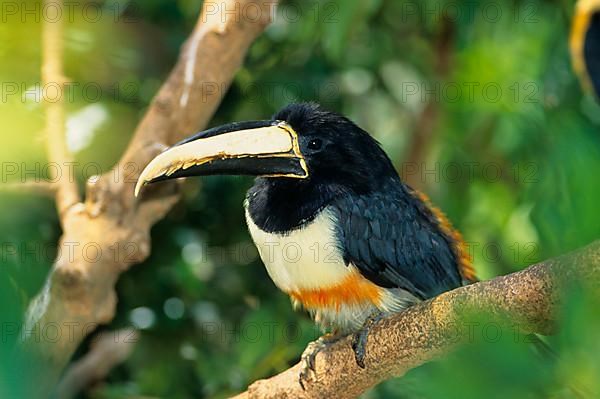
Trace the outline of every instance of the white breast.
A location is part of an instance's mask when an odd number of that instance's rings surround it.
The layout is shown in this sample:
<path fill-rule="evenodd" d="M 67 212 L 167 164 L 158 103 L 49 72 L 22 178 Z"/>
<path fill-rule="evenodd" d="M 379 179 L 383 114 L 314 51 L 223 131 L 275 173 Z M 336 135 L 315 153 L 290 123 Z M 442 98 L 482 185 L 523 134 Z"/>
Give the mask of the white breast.
<path fill-rule="evenodd" d="M 280 289 L 287 292 L 303 289 L 320 288 L 337 284 L 350 273 L 350 269 L 344 263 L 342 255 L 334 235 L 335 217 L 331 211 L 326 208 L 312 221 L 301 227 L 286 234 L 269 233 L 262 230 L 254 223 L 246 208 L 246 219 L 250 233 L 257 247 L 262 260 L 271 278 Z"/>

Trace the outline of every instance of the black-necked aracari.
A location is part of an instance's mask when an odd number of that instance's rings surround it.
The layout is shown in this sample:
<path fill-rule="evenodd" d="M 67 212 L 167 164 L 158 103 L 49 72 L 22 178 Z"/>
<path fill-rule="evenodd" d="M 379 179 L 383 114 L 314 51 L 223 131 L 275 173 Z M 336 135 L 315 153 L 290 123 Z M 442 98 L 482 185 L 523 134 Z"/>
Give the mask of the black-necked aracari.
<path fill-rule="evenodd" d="M 365 346 L 369 326 L 381 316 L 401 311 L 412 304 L 475 280 L 473 268 L 460 234 L 453 229 L 443 213 L 431 205 L 427 197 L 404 184 L 387 156 L 375 139 L 348 119 L 338 114 L 326 111 L 315 104 L 291 104 L 275 114 L 271 120 L 234 123 L 204 131 L 170 148 L 153 159 L 143 171 L 135 189 L 136 196 L 144 184 L 187 176 L 222 174 L 253 175 L 257 177 L 247 194 L 244 204 L 249 231 L 270 276 L 276 285 L 291 297 L 293 303 L 306 309 L 318 323 L 337 332 L 310 345 L 303 356 L 304 367 L 301 381 L 312 368 L 316 352 L 333 336 L 352 333 L 357 362 L 364 367 Z"/>

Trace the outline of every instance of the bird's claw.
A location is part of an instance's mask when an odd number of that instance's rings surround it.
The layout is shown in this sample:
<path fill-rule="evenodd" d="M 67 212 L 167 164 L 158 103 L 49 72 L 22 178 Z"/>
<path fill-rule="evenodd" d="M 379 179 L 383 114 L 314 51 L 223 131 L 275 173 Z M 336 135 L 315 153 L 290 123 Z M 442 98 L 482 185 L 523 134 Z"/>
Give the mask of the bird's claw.
<path fill-rule="evenodd" d="M 364 369 L 365 367 L 366 348 L 368 337 L 371 327 L 383 318 L 383 314 L 380 312 L 376 312 L 369 317 L 365 322 L 360 330 L 355 333 L 352 337 L 352 347 L 355 357 L 356 362 L 359 367 Z"/>
<path fill-rule="evenodd" d="M 329 345 L 337 341 L 343 336 L 337 332 L 329 333 L 308 344 L 301 357 L 301 370 L 299 374 L 299 382 L 304 391 L 306 388 L 305 382 L 306 383 L 316 378 L 315 361 L 317 354 L 327 347 Z"/>
<path fill-rule="evenodd" d="M 365 369 L 365 364 L 364 360 L 366 355 L 366 346 L 368 335 L 368 329 L 363 328 L 354 334 L 352 338 L 352 347 L 355 357 L 356 362 L 359 367 Z"/>
<path fill-rule="evenodd" d="M 301 357 L 301 363 L 302 367 L 299 376 L 299 382 L 302 388 L 306 389 L 305 383 L 309 382 L 316 376 L 315 369 L 315 359 L 317 354 L 327 346 L 325 342 L 321 337 L 315 341 L 313 341 L 308 344 Z"/>

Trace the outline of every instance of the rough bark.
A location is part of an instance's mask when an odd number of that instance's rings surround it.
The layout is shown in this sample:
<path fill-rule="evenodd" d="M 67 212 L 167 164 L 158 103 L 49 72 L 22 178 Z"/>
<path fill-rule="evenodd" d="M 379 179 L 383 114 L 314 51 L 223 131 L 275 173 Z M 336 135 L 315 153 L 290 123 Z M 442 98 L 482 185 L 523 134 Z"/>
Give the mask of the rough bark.
<path fill-rule="evenodd" d="M 446 353 L 468 338 L 466 319 L 475 312 L 479 312 L 489 320 L 497 321 L 511 332 L 548 334 L 553 331 L 561 297 L 572 284 L 582 284 L 600 293 L 600 240 L 578 251 L 534 265 L 522 271 L 457 289 L 412 307 L 379 323 L 371 330 L 367 346 L 366 369 L 361 369 L 356 365 L 349 338 L 335 343 L 316 356 L 316 377 L 306 385 L 306 391 L 298 384 L 299 364 L 273 377 L 253 383 L 246 391 L 235 398 L 353 398 L 380 382 L 395 376 L 401 376 L 411 369 L 421 365 Z"/>
<path fill-rule="evenodd" d="M 180 58 L 135 131 L 134 137 L 119 163 L 108 174 L 88 180 L 85 202 L 80 202 L 74 184 L 60 180 L 56 198 L 63 231 L 59 247 L 59 254 L 40 293 L 30 304 L 23 329 L 20 351 L 25 368 L 36 383 L 30 385 L 26 398 L 47 397 L 55 385 L 63 369 L 85 336 L 93 331 L 98 324 L 107 323 L 114 317 L 117 299 L 114 288 L 119 275 L 132 265 L 145 260 L 150 251 L 150 230 L 154 223 L 163 218 L 178 198 L 176 185 L 163 185 L 157 190 L 146 192 L 139 201 L 133 197 L 133 186 L 140 171 L 164 146 L 172 144 L 206 126 L 241 64 L 249 46 L 270 22 L 275 1 L 228 0 L 219 2 L 206 0 L 196 26 L 183 48 Z M 60 63 L 62 32 L 60 25 L 53 25 L 44 30 L 47 48 L 44 69 L 47 81 L 64 82 Z M 49 142 L 49 161 L 63 165 L 69 158 L 64 146 L 64 116 L 62 109 L 48 108 Z"/>

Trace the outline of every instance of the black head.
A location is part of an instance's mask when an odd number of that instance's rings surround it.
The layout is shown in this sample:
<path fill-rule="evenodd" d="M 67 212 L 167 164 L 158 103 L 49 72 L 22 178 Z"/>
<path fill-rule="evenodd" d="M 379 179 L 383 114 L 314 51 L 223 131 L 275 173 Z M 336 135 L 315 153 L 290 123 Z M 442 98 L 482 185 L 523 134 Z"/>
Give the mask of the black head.
<path fill-rule="evenodd" d="M 398 176 L 390 160 L 378 143 L 374 138 L 347 118 L 339 114 L 326 110 L 314 103 L 295 103 L 287 106 L 273 116 L 274 120 L 283 121 L 290 125 L 298 135 L 300 150 L 304 157 L 308 170 L 308 178 L 302 180 L 288 179 L 288 184 L 307 185 L 333 185 L 360 193 L 378 189 L 391 179 L 397 180 Z"/>

